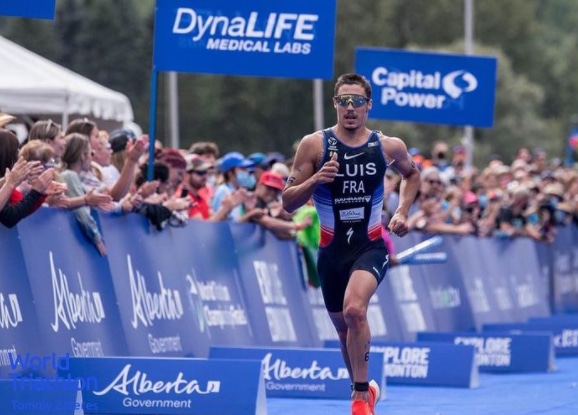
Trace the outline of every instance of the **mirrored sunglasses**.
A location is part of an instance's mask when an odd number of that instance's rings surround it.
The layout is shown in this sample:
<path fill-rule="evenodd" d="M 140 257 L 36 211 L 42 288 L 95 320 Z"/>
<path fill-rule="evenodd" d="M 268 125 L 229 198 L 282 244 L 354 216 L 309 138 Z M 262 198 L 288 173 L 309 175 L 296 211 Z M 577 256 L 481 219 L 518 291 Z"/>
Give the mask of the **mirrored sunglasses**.
<path fill-rule="evenodd" d="M 355 109 L 362 106 L 369 102 L 369 98 L 363 97 L 365 96 L 359 95 L 348 94 L 346 95 L 339 95 L 334 97 L 335 103 L 342 107 L 347 107 L 351 103 Z"/>

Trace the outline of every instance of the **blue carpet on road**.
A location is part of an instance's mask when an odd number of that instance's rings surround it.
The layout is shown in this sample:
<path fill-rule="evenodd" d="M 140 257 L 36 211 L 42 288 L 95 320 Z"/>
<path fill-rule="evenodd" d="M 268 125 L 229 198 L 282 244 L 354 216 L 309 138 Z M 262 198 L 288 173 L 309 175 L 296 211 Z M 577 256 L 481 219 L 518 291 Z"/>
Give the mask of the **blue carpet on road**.
<path fill-rule="evenodd" d="M 578 415 L 578 357 L 556 358 L 556 371 L 549 373 L 511 374 L 480 374 L 480 387 L 471 389 L 401 386 L 388 386 L 386 392 L 386 400 L 379 402 L 376 408 L 376 415 L 555 415 Z M 349 415 L 349 402 L 345 400 L 307 400 L 285 399 L 268 399 L 267 405 L 268 415 L 293 415 L 298 411 L 304 415 Z"/>

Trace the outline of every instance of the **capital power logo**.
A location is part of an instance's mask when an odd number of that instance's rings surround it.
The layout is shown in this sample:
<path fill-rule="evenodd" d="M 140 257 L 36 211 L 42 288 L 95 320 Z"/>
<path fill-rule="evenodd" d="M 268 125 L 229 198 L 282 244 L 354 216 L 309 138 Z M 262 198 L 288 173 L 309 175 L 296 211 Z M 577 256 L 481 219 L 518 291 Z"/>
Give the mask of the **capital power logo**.
<path fill-rule="evenodd" d="M 398 70 L 381 66 L 374 69 L 371 78 L 372 83 L 382 89 L 378 101 L 383 105 L 393 105 L 401 107 L 432 109 L 442 109 L 461 103 L 465 96 L 478 88 L 478 80 L 474 74 L 465 70 L 461 69 L 446 73 L 440 71 L 428 72 L 417 70 L 398 71 Z"/>

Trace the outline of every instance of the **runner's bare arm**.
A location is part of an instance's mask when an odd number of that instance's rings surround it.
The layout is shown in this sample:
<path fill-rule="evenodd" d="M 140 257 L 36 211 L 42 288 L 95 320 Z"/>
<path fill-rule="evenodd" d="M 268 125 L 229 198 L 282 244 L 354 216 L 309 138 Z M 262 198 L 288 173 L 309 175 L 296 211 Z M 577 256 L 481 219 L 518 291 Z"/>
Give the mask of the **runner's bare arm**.
<path fill-rule="evenodd" d="M 300 142 L 295 155 L 293 165 L 285 188 L 282 194 L 283 208 L 288 211 L 291 212 L 304 205 L 311 197 L 318 183 L 315 176 L 317 165 L 321 159 L 323 150 L 321 133 L 317 132 L 306 136 Z"/>
<path fill-rule="evenodd" d="M 407 217 L 410 208 L 415 199 L 420 186 L 420 173 L 418 168 L 408 152 L 405 143 L 397 137 L 381 137 L 382 147 L 385 154 L 388 165 L 397 171 L 402 177 L 402 181 L 400 187 L 400 198 L 398 207 L 395 214 L 400 214 Z"/>

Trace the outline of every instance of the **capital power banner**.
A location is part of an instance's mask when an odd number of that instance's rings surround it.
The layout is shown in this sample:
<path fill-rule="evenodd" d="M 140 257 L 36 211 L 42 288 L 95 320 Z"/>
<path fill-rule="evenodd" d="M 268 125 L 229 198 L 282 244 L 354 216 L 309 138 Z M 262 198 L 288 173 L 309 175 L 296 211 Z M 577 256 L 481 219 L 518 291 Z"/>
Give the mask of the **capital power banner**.
<path fill-rule="evenodd" d="M 377 48 L 365 48 L 361 47 L 356 49 L 355 62 L 356 71 L 365 76 L 371 84 L 373 104 L 369 116 L 374 119 L 393 120 L 456 125 L 469 125 L 477 127 L 489 127 L 493 126 L 497 67 L 497 59 L 493 57 L 420 52 Z"/>
<path fill-rule="evenodd" d="M 333 72 L 333 66 L 336 8 L 336 0 L 311 1 L 307 0 L 248 0 L 244 1 L 226 0 L 158 0 L 156 9 L 155 24 L 153 70 L 235 75 L 282 77 L 310 79 L 316 78 L 331 79 Z"/>
<path fill-rule="evenodd" d="M 25 18 L 54 19 L 56 0 L 0 0 L 0 16 L 25 17 Z"/>

